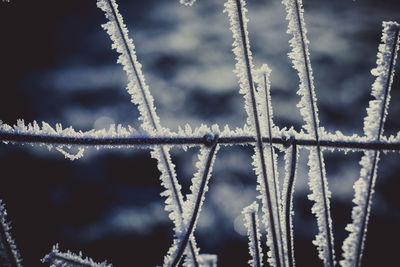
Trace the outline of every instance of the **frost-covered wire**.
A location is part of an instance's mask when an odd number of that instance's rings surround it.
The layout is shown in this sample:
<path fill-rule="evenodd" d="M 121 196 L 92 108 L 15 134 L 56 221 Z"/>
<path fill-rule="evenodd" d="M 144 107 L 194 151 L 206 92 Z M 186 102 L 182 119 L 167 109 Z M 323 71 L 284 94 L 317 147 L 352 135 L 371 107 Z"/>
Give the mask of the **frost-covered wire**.
<path fill-rule="evenodd" d="M 106 17 L 109 21 L 102 25 L 109 35 L 113 43 L 112 47 L 116 49 L 119 54 L 118 62 L 122 64 L 125 71 L 128 77 L 129 82 L 127 86 L 128 91 L 131 95 L 132 102 L 137 105 L 140 113 L 139 119 L 142 121 L 141 127 L 150 135 L 161 134 L 167 132 L 160 124 L 159 116 L 157 116 L 153 98 L 145 81 L 140 64 L 137 60 L 134 43 L 128 36 L 128 31 L 118 10 L 118 6 L 114 0 L 97 0 L 97 6 L 105 12 Z M 165 201 L 166 205 L 165 209 L 170 212 L 169 216 L 174 223 L 176 233 L 183 233 L 184 227 L 182 216 L 183 212 L 183 198 L 181 192 L 181 187 L 176 178 L 175 168 L 170 156 L 168 147 L 161 146 L 157 146 L 152 148 L 151 156 L 157 160 L 157 166 L 161 173 L 160 178 L 162 186 L 166 189 L 161 195 L 166 197 Z M 194 238 L 192 237 L 190 241 L 190 254 L 189 256 L 197 267 L 196 250 Z"/>
<path fill-rule="evenodd" d="M 385 119 L 387 115 L 390 97 L 390 92 L 393 81 L 395 65 L 400 43 L 399 36 L 400 25 L 395 22 L 383 22 L 382 42 L 379 46 L 377 57 L 377 66 L 371 72 L 376 78 L 372 86 L 372 95 L 374 99 L 370 101 L 367 110 L 367 115 L 364 120 L 364 134 L 371 140 L 380 140 L 383 133 Z M 372 203 L 372 197 L 377 176 L 377 172 L 380 150 L 365 152 L 360 162 L 361 168 L 360 177 L 353 186 L 355 191 L 353 201 L 355 204 L 352 211 L 352 223 L 347 225 L 346 229 L 349 233 L 348 237 L 344 240 L 342 248 L 344 259 L 339 263 L 344 267 L 357 267 L 361 266 L 362 258 L 365 242 L 370 211 Z"/>
<path fill-rule="evenodd" d="M 70 251 L 64 252 L 60 252 L 58 244 L 53 246 L 53 247 L 51 252 L 46 255 L 41 261 L 44 263 L 48 263 L 52 266 L 57 267 L 112 267 L 112 264 L 109 264 L 105 261 L 101 263 L 97 263 L 92 259 L 88 257 L 83 257 L 82 252 L 79 252 L 79 255 L 75 254 Z"/>
<path fill-rule="evenodd" d="M 291 144 L 285 151 L 285 176 L 282 195 L 282 214 L 284 214 L 285 227 L 285 231 L 286 235 L 285 238 L 287 250 L 287 256 L 288 266 L 293 267 L 295 266 L 294 248 L 293 229 L 293 220 L 292 218 L 294 214 L 293 207 L 293 198 L 295 181 L 297 169 L 298 150 L 296 144 Z"/>
<path fill-rule="evenodd" d="M 11 226 L 7 220 L 7 212 L 3 203 L 0 199 L 0 266 L 7 267 L 22 267 L 22 260 L 20 254 L 10 233 Z"/>
<path fill-rule="evenodd" d="M 263 267 L 263 254 L 261 248 L 261 235 L 259 226 L 258 211 L 258 206 L 257 202 L 253 202 L 252 204 L 243 209 L 242 214 L 244 215 L 245 225 L 247 232 L 249 240 L 249 251 L 252 258 L 249 262 L 250 265 L 254 267 Z"/>
<path fill-rule="evenodd" d="M 41 127 L 35 120 L 31 123 L 25 124 L 24 120 L 17 120 L 16 125 L 11 126 L 4 124 L 0 121 L 0 139 L 5 142 L 12 141 L 10 142 L 37 143 L 48 146 L 46 147 L 50 150 L 54 147 L 59 151 L 67 158 L 74 160 L 82 157 L 84 153 L 86 144 L 83 142 L 79 142 L 79 140 L 100 140 L 126 138 L 140 135 L 133 127 L 124 127 L 121 125 L 112 125 L 107 129 L 95 130 L 93 129 L 85 132 L 81 131 L 77 131 L 71 127 L 63 128 L 62 123 L 57 123 L 54 128 L 45 122 L 41 122 Z M 71 149 L 72 146 L 77 146 L 78 151 L 76 154 L 66 151 Z"/>
<path fill-rule="evenodd" d="M 208 190 L 208 183 L 211 176 L 211 172 L 217 151 L 219 147 L 217 143 L 218 135 L 211 137 L 210 135 L 211 143 L 210 147 L 201 147 L 198 160 L 196 164 L 197 170 L 192 179 L 192 184 L 190 188 L 191 192 L 187 197 L 187 201 L 185 203 L 183 218 L 184 219 L 185 229 L 183 233 L 178 233 L 167 255 L 164 259 L 164 266 L 169 266 L 173 267 L 177 266 L 187 247 L 188 242 L 193 234 L 195 230 L 202 206 L 205 198 L 205 194 Z M 193 262 L 188 264 L 192 266 Z"/>
<path fill-rule="evenodd" d="M 191 128 L 180 129 L 177 133 L 169 133 L 168 135 L 148 136 L 146 133 L 140 132 L 129 126 L 125 127 L 121 125 L 116 126 L 112 125 L 107 129 L 83 131 L 78 131 L 70 127 L 63 129 L 60 123 L 58 130 L 45 122 L 41 128 L 36 122 L 25 125 L 22 120 L 19 120 L 16 125 L 12 126 L 0 122 L 0 141 L 6 144 L 10 143 L 21 144 L 34 144 L 45 145 L 50 149 L 59 145 L 63 145 L 67 148 L 75 145 L 79 147 L 112 148 L 144 147 L 162 145 L 173 145 L 182 147 L 207 145 L 206 136 L 213 133 L 210 127 L 204 125 L 198 128 L 192 130 Z M 334 133 L 323 133 L 319 142 L 319 146 L 330 149 L 349 151 L 356 151 L 379 150 L 387 152 L 400 150 L 400 133 L 395 136 L 393 135 L 386 137 L 382 136 L 380 141 L 369 140 L 367 137 L 361 137 L 357 135 L 346 136 L 338 131 Z M 224 145 L 244 145 L 256 143 L 256 139 L 247 127 L 230 130 L 227 126 L 222 130 L 216 130 L 221 133 L 217 144 Z M 277 134 L 276 130 L 271 140 L 274 145 L 287 145 L 294 144 L 305 147 L 316 146 L 317 142 L 310 137 L 301 132 L 296 132 L 291 129 L 289 130 L 281 129 Z M 262 137 L 262 143 L 270 143 L 269 137 Z M 293 139 L 287 139 L 286 135 L 294 135 Z M 38 125 L 36 129 L 31 125 Z M 22 124 L 24 130 L 20 131 Z"/>
<path fill-rule="evenodd" d="M 287 15 L 286 19 L 289 21 L 288 32 L 294 37 L 289 41 L 292 49 L 289 55 L 293 63 L 293 67 L 297 70 L 300 81 L 299 91 L 296 93 L 302 96 L 298 105 L 301 114 L 306 123 L 304 127 L 307 133 L 312 134 L 317 144 L 314 148 L 310 149 L 310 154 L 308 164 L 310 168 L 309 175 L 309 184 L 312 192 L 308 197 L 315 202 L 312 208 L 312 212 L 316 215 L 319 232 L 313 242 L 317 247 L 319 252 L 319 256 L 324 262 L 325 266 L 335 267 L 334 244 L 329 200 L 330 194 L 327 181 L 323 157 L 319 142 L 320 137 L 319 132 L 319 122 L 317 104 L 310 58 L 308 46 L 309 41 L 306 36 L 307 32 L 304 19 L 304 11 L 302 5 L 302 0 L 284 0 L 282 1 L 286 8 Z"/>
<path fill-rule="evenodd" d="M 247 24 L 248 20 L 246 16 L 247 9 L 245 7 L 245 1 L 241 0 L 228 0 L 225 4 L 225 8 L 224 12 L 228 13 L 230 24 L 230 28 L 232 32 L 234 41 L 233 44 L 233 51 L 236 59 L 235 72 L 239 80 L 240 93 L 243 94 L 245 101 L 245 108 L 247 115 L 247 123 L 256 135 L 256 144 L 254 148 L 253 163 L 257 176 L 258 188 L 262 200 L 263 222 L 266 226 L 267 232 L 267 244 L 271 251 L 268 260 L 271 266 L 285 266 L 285 261 L 283 257 L 281 223 L 279 219 L 279 202 L 279 198 L 270 168 L 267 169 L 266 160 L 269 151 L 263 147 L 262 136 L 265 136 L 268 128 L 264 120 L 259 119 L 260 114 L 258 110 L 258 105 L 265 105 L 265 99 L 261 101 L 256 95 L 253 76 L 254 69 L 248 35 Z"/>
<path fill-rule="evenodd" d="M 260 69 L 256 73 L 256 79 L 258 86 L 257 85 L 256 98 L 260 103 L 258 103 L 260 112 L 259 113 L 260 123 L 265 130 L 262 134 L 266 133 L 267 138 L 269 139 L 269 143 L 265 150 L 266 158 L 266 167 L 268 171 L 268 177 L 272 177 L 272 184 L 275 198 L 274 202 L 277 210 L 281 211 L 281 198 L 279 186 L 279 175 L 277 165 L 277 156 L 275 152 L 272 140 L 273 138 L 273 130 L 275 126 L 273 122 L 273 113 L 271 97 L 271 85 L 270 78 L 271 70 L 267 64 L 263 64 Z M 277 212 L 277 219 L 280 223 L 278 227 L 280 234 L 280 239 L 282 246 L 282 257 L 287 254 L 287 249 L 286 244 L 283 240 L 285 233 L 283 217 L 283 212 Z M 287 261 L 285 258 L 285 265 L 287 265 Z"/>
<path fill-rule="evenodd" d="M 131 101 L 138 106 L 140 114 L 140 119 L 142 122 L 142 128 L 149 133 L 156 133 L 162 130 L 161 127 L 159 117 L 157 116 L 153 98 L 145 81 L 145 79 L 141 69 L 141 65 L 137 60 L 135 49 L 132 39 L 129 38 L 128 34 L 128 30 L 119 11 L 115 0 L 97 0 L 97 6 L 104 11 L 106 17 L 109 21 L 101 26 L 107 31 L 107 32 L 113 42 L 112 47 L 114 49 L 119 53 L 118 61 L 122 66 L 127 75 L 128 81 L 127 90 L 131 97 Z"/>

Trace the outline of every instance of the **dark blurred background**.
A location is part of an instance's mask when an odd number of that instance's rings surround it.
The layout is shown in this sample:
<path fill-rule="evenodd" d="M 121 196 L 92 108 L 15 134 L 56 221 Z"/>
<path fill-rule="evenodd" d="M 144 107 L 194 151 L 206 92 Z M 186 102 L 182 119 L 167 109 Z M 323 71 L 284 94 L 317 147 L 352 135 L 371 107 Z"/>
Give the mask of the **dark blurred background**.
<path fill-rule="evenodd" d="M 84 158 L 71 162 L 59 153 L 39 147 L 0 144 L 0 198 L 6 202 L 13 235 L 24 259 L 24 266 L 42 266 L 39 260 L 58 242 L 62 250 L 80 251 L 98 261 L 107 260 L 117 266 L 153 266 L 160 264 L 172 241 L 172 225 L 164 208 L 156 164 L 147 149 L 86 150 Z M 99 129 L 114 124 L 131 125 L 138 128 L 138 113 L 125 89 L 126 78 L 107 34 L 100 25 L 106 21 L 95 0 L 52 1 L 48 0 L 29 1 L 11 0 L 0 2 L 0 60 L 1 76 L 0 119 L 6 124 L 15 124 L 17 119 L 45 121 L 53 125 L 59 123 L 80 130 Z M 173 130 L 188 123 L 194 128 L 203 123 L 242 127 L 246 118 L 233 69 L 234 61 L 231 51 L 232 38 L 226 14 L 222 14 L 224 1 L 200 0 L 191 8 L 179 5 L 178 0 L 119 1 L 120 10 L 128 27 L 163 124 Z M 373 79 L 370 71 L 375 65 L 377 48 L 380 40 L 383 20 L 400 20 L 400 2 L 393 0 L 346 0 L 328 1 L 304 0 L 305 13 L 321 123 L 328 131 L 340 130 L 346 134 L 361 133 Z M 249 255 L 241 210 L 256 199 L 256 179 L 251 166 L 252 147 L 222 147 L 215 164 L 210 186 L 196 232 L 196 237 L 202 253 L 218 254 L 219 266 L 246 266 Z M 287 56 L 289 49 L 284 7 L 278 0 L 248 1 L 250 40 L 256 66 L 267 62 L 272 69 L 272 93 L 275 123 L 281 127 L 294 126 L 299 131 L 303 122 L 296 107 L 298 79 Z M 364 266 L 396 266 L 400 234 L 399 153 L 382 154 L 363 262 Z M 337 259 L 341 260 L 341 245 L 347 234 L 343 227 L 350 222 L 353 193 L 352 185 L 359 176 L 361 152 L 324 152 L 332 197 L 331 201 Z M 311 241 L 316 233 L 316 221 L 310 211 L 311 203 L 307 198 L 309 191 L 307 183 L 307 150 L 301 150 L 295 196 L 295 254 L 298 266 L 323 266 Z M 194 148 L 184 151 L 176 147 L 172 152 L 180 181 L 187 193 L 193 172 L 198 150 Z M 393 85 L 391 103 L 385 129 L 386 136 L 400 131 L 400 79 L 397 75 Z"/>

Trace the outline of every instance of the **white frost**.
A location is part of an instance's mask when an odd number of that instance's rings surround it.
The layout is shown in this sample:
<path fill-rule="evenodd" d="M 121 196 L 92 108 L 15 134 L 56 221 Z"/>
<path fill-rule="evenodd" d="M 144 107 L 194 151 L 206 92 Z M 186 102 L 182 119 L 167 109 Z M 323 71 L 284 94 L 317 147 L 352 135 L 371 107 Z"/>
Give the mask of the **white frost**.
<path fill-rule="evenodd" d="M 376 68 L 372 69 L 371 72 L 376 78 L 372 86 L 372 90 L 371 94 L 375 99 L 370 101 L 367 110 L 367 115 L 364 120 L 364 132 L 366 136 L 372 140 L 380 139 L 382 132 L 382 125 L 388 113 L 388 107 L 390 100 L 390 90 L 393 82 L 394 72 L 394 67 L 396 62 L 397 54 L 399 47 L 399 37 L 398 39 L 399 24 L 395 22 L 383 22 L 382 43 L 379 45 L 376 64 Z"/>
<path fill-rule="evenodd" d="M 318 130 L 314 126 L 314 118 L 317 126 L 319 125 L 318 112 L 316 102 L 317 102 L 313 80 L 313 75 L 311 67 L 310 55 L 308 46 L 309 42 L 307 38 L 307 31 L 304 19 L 304 10 L 302 4 L 302 0 L 284 0 L 282 1 L 286 8 L 288 24 L 288 29 L 287 33 L 293 35 L 292 39 L 289 42 L 292 50 L 289 54 L 289 57 L 292 61 L 294 69 L 297 70 L 300 81 L 300 85 L 297 94 L 301 96 L 301 99 L 297 106 L 299 107 L 302 116 L 306 123 L 303 127 L 310 133 L 314 133 Z"/>
<path fill-rule="evenodd" d="M 128 81 L 127 89 L 130 94 L 132 102 L 137 105 L 140 113 L 140 119 L 142 122 L 142 128 L 149 134 L 154 134 L 161 130 L 159 119 L 156 113 L 153 98 L 146 83 L 141 69 L 141 65 L 137 60 L 135 49 L 132 39 L 129 38 L 127 28 L 123 21 L 121 14 L 118 11 L 118 6 L 114 0 L 98 0 L 97 6 L 105 12 L 105 16 L 109 21 L 101 26 L 107 31 L 113 43 L 111 48 L 115 49 L 120 54 L 117 62 L 121 64 L 127 75 Z"/>
<path fill-rule="evenodd" d="M 307 133 L 313 135 L 313 139 L 319 141 L 319 120 L 318 115 L 317 102 L 313 80 L 313 76 L 308 45 L 309 41 L 307 38 L 307 30 L 305 26 L 303 5 L 301 0 L 283 0 L 282 2 L 286 7 L 288 26 L 288 33 L 294 35 L 289 42 L 292 49 L 288 57 L 292 59 L 293 67 L 297 70 L 300 81 L 299 89 L 297 93 L 301 96 L 298 106 L 305 123 L 304 127 Z M 312 208 L 312 212 L 316 215 L 319 232 L 313 242 L 317 247 L 319 252 L 319 256 L 324 262 L 325 266 L 333 267 L 335 265 L 334 256 L 334 245 L 329 200 L 330 194 L 326 177 L 323 156 L 319 146 L 310 148 L 310 155 L 308 163 L 310 167 L 309 176 L 309 185 L 312 192 L 308 197 L 315 202 Z"/>
<path fill-rule="evenodd" d="M 21 256 L 10 233 L 11 227 L 7 219 L 7 212 L 4 205 L 2 200 L 0 200 L 0 231 L 2 231 L 0 241 L 0 248 L 1 246 L 0 255 L 1 263 L 5 264 L 5 267 L 9 266 L 18 267 L 22 267 L 21 260 L 22 262 Z M 10 253 L 7 252 L 8 249 Z"/>
<path fill-rule="evenodd" d="M 47 137 L 59 137 L 74 140 L 82 139 L 83 140 L 93 139 L 98 140 L 105 139 L 122 138 L 137 137 L 142 136 L 136 130 L 129 126 L 124 128 L 122 125 L 112 125 L 107 129 L 93 130 L 82 132 L 84 131 L 78 131 L 72 128 L 72 126 L 65 128 L 58 122 L 54 128 L 44 121 L 41 126 L 35 121 L 31 123 L 25 124 L 24 120 L 18 119 L 16 125 L 12 126 L 1 123 L 0 126 L 0 133 L 7 134 L 16 134 L 36 137 L 36 141 L 31 143 L 32 145 L 36 144 L 43 145 L 46 143 L 39 142 L 41 138 L 45 139 Z M 46 145 L 50 150 L 53 146 L 67 158 L 74 160 L 82 157 L 86 146 L 77 144 L 61 144 L 54 140 L 54 143 L 47 142 Z M 65 150 L 70 149 L 73 147 L 78 149 L 76 155 Z M 105 145 L 106 147 L 111 148 L 118 147 L 118 145 Z"/>
<path fill-rule="evenodd" d="M 367 115 L 364 120 L 364 132 L 367 139 L 380 141 L 383 134 L 383 127 L 388 111 L 388 107 L 390 99 L 390 91 L 393 80 L 395 63 L 400 43 L 399 36 L 400 25 L 395 22 L 383 22 L 382 43 L 379 45 L 377 57 L 377 67 L 370 72 L 377 78 L 372 86 L 372 95 L 374 99 L 370 101 L 367 111 Z M 360 177 L 354 184 L 354 197 L 353 201 L 355 205 L 352 210 L 352 222 L 346 226 L 346 230 L 349 231 L 349 235 L 344 241 L 342 247 L 344 259 L 339 263 L 344 267 L 358 267 L 361 265 L 367 230 L 368 221 L 372 203 L 372 198 L 376 181 L 380 151 L 366 151 L 360 161 L 361 168 L 360 173 Z"/>
<path fill-rule="evenodd" d="M 113 42 L 112 46 L 120 55 L 117 61 L 122 64 L 124 69 L 127 74 L 129 82 L 127 88 L 129 93 L 131 94 L 132 102 L 137 105 L 140 113 L 139 120 L 142 121 L 141 127 L 150 135 L 169 133 L 169 131 L 161 127 L 159 117 L 157 116 L 153 98 L 146 83 L 141 70 L 141 65 L 137 60 L 134 43 L 128 36 L 128 31 L 118 10 L 118 6 L 114 0 L 98 0 L 97 6 L 105 12 L 106 17 L 109 21 L 102 26 L 107 32 Z M 166 205 L 165 209 L 170 212 L 169 216 L 174 223 L 175 227 L 174 230 L 177 235 L 183 231 L 184 227 L 182 216 L 183 212 L 183 198 L 181 192 L 181 188 L 177 180 L 174 165 L 171 160 L 168 147 L 158 146 L 152 149 L 151 156 L 157 160 L 159 169 L 161 173 L 160 177 L 162 185 L 166 190 L 161 194 L 166 197 L 165 201 Z M 191 245 L 192 247 L 196 244 L 192 241 Z M 195 257 L 196 255 L 189 255 L 189 257 Z"/>
<path fill-rule="evenodd" d="M 285 154 L 284 158 L 285 164 L 285 176 L 283 185 L 282 200 L 282 215 L 285 215 L 285 216 L 282 216 L 282 225 L 285 225 L 284 230 L 284 243 L 287 244 L 290 240 L 290 247 L 286 247 L 285 255 L 287 262 L 291 266 L 295 266 L 294 251 L 293 228 L 293 217 L 294 215 L 293 204 L 294 186 L 296 181 L 297 167 L 298 166 L 297 162 L 299 153 L 297 147 L 296 148 L 292 145 L 285 150 Z M 286 210 L 289 209 L 289 218 L 286 217 Z M 290 261 L 289 254 L 290 252 L 292 256 L 291 263 Z M 291 239 L 287 241 L 288 233 L 290 233 L 289 237 Z M 289 219 L 289 222 L 286 221 Z M 289 225 L 289 227 L 286 226 Z"/>
<path fill-rule="evenodd" d="M 175 239 L 167 254 L 164 259 L 164 266 L 171 266 L 176 259 L 179 251 L 182 247 L 182 243 L 186 235 L 191 231 L 189 238 L 192 241 L 193 236 L 205 197 L 205 194 L 208 190 L 208 185 L 212 169 L 219 146 L 214 144 L 209 147 L 203 146 L 200 151 L 196 165 L 197 170 L 192 179 L 192 184 L 190 188 L 191 193 L 188 195 L 183 207 L 183 219 L 184 227 L 183 231 L 176 232 Z M 185 254 L 190 255 L 190 250 L 189 246 L 186 246 L 187 253 Z M 198 249 L 195 253 L 198 259 Z M 188 229 L 191 225 L 192 229 Z M 193 260 L 189 258 L 189 262 Z"/>
<path fill-rule="evenodd" d="M 232 50 L 235 56 L 236 62 L 234 71 L 239 80 L 240 93 L 245 97 L 245 109 L 248 116 L 247 119 L 247 124 L 253 127 L 254 121 L 254 117 L 252 107 L 251 96 L 254 86 L 251 74 L 254 68 L 248 35 L 247 25 L 248 19 L 246 16 L 247 10 L 246 5 L 244 0 L 228 0 L 224 5 L 225 7 L 224 12 L 228 13 L 230 24 L 230 28 L 232 32 L 234 40 Z M 240 23 L 240 18 L 242 18 L 243 24 Z M 240 10 L 238 10 L 238 5 L 240 5 Z M 255 129 L 251 131 L 254 133 Z"/>
<path fill-rule="evenodd" d="M 264 119 L 261 119 L 259 109 L 260 107 L 265 106 L 266 98 L 261 99 L 255 89 L 253 77 L 254 68 L 248 35 L 247 24 L 248 20 L 246 16 L 247 11 L 244 0 L 228 0 L 225 4 L 225 8 L 224 12 L 228 13 L 230 24 L 230 28 L 233 35 L 233 51 L 236 61 L 235 68 L 235 72 L 239 80 L 240 93 L 244 95 L 245 108 L 247 115 L 247 124 L 253 136 L 256 135 L 256 144 L 254 148 L 253 164 L 257 177 L 258 184 L 257 188 L 260 192 L 260 197 L 262 200 L 263 222 L 266 226 L 267 232 L 267 245 L 270 249 L 268 256 L 268 261 L 271 266 L 276 266 L 276 261 L 280 261 L 282 266 L 284 261 L 282 253 L 281 223 L 279 219 L 279 214 L 280 210 L 279 205 L 278 186 L 273 177 L 272 169 L 272 165 L 275 160 L 270 148 L 266 148 L 261 142 L 262 135 L 268 133 L 268 124 L 270 120 L 265 120 L 266 114 L 264 114 Z M 265 68 L 264 72 L 268 77 L 269 70 Z M 268 80 L 265 86 L 269 84 Z"/>
<path fill-rule="evenodd" d="M 258 211 L 258 206 L 257 202 L 253 202 L 252 204 L 243 209 L 242 213 L 244 216 L 245 223 L 244 224 L 247 230 L 249 241 L 249 251 L 252 258 L 249 262 L 250 265 L 254 267 L 260 267 L 264 265 L 262 264 L 263 254 L 261 248 L 261 235 L 259 226 Z"/>
<path fill-rule="evenodd" d="M 112 267 L 112 264 L 108 264 L 106 261 L 101 263 L 97 263 L 93 261 L 93 259 L 86 257 L 84 258 L 81 252 L 77 255 L 69 251 L 65 252 L 61 252 L 60 253 L 58 244 L 57 244 L 53 246 L 52 251 L 45 256 L 41 261 L 44 262 L 42 263 L 47 262 L 51 264 L 51 266 L 64 267 L 79 267 L 83 266 L 100 267 Z"/>

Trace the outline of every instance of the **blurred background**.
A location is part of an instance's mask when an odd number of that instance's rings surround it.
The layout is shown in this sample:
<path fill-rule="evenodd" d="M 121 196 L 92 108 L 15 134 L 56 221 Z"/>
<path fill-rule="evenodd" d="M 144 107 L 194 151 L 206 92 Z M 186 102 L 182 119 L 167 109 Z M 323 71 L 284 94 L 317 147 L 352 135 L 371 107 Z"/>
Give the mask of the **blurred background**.
<path fill-rule="evenodd" d="M 82 252 L 97 261 L 107 260 L 117 266 L 154 266 L 161 263 L 172 241 L 172 224 L 165 211 L 156 163 L 147 149 L 87 150 L 84 158 L 71 162 L 59 153 L 39 147 L 0 144 L 0 197 L 7 205 L 8 216 L 12 223 L 12 233 L 23 257 L 24 266 L 43 266 L 39 260 L 58 242 L 62 251 Z M 125 89 L 127 81 L 121 66 L 116 63 L 117 53 L 111 49 L 111 41 L 100 25 L 106 22 L 104 15 L 96 6 L 96 0 L 52 1 L 48 0 L 30 1 L 11 0 L 0 2 L 0 59 L 1 77 L 0 118 L 6 124 L 15 124 L 17 119 L 45 121 L 53 126 L 57 123 L 83 130 L 107 128 L 112 124 L 131 125 L 138 129 L 138 112 Z M 242 127 L 246 119 L 242 97 L 238 92 L 237 80 L 233 72 L 232 37 L 222 0 L 198 0 L 192 8 L 182 6 L 175 0 L 119 0 L 120 10 L 128 27 L 163 125 L 175 130 L 187 123 L 195 128 L 202 123 Z M 345 0 L 329 1 L 303 0 L 321 124 L 330 132 L 339 130 L 346 134 L 362 134 L 363 121 L 370 96 L 370 88 L 375 78 L 369 72 L 375 65 L 377 48 L 380 41 L 383 20 L 400 20 L 400 3 L 394 0 Z M 202 253 L 218 254 L 219 266 L 245 266 L 250 258 L 241 210 L 256 198 L 256 179 L 251 164 L 252 147 L 248 146 L 222 147 L 218 154 L 204 205 L 195 234 Z M 296 107 L 298 79 L 287 56 L 289 49 L 284 6 L 277 0 L 249 0 L 247 4 L 251 47 L 256 67 L 267 62 L 271 68 L 272 96 L 275 123 L 279 126 L 301 129 L 303 121 Z M 394 266 L 398 259 L 400 211 L 400 178 L 399 153 L 387 153 L 381 158 L 363 262 L 364 266 Z M 350 221 L 354 182 L 359 176 L 361 152 L 324 152 L 331 196 L 331 201 L 337 259 L 341 260 L 341 245 L 348 233 L 343 229 Z M 317 231 L 315 217 L 310 213 L 311 203 L 306 197 L 310 193 L 307 183 L 307 150 L 301 150 L 294 199 L 295 256 L 298 266 L 322 266 L 312 242 Z M 188 193 L 198 149 L 184 150 L 177 148 L 171 151 L 183 192 Z M 395 76 L 389 113 L 385 126 L 385 135 L 396 134 L 400 129 L 400 78 Z M 263 245 L 265 250 L 265 233 L 263 233 Z M 279 154 L 281 168 L 283 154 Z"/>

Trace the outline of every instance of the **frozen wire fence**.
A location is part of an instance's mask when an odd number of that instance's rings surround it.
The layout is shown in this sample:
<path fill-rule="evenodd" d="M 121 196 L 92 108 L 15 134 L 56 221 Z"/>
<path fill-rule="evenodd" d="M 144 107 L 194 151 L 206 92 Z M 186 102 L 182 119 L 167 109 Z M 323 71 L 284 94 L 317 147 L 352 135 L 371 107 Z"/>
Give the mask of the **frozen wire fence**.
<path fill-rule="evenodd" d="M 0 127 L 0 140 L 4 142 L 16 144 L 38 144 L 50 146 L 65 145 L 73 145 L 85 147 L 112 148 L 122 148 L 161 145 L 194 146 L 208 145 L 208 133 L 203 134 L 195 129 L 193 134 L 189 136 L 185 133 L 175 133 L 171 136 L 149 136 L 136 132 L 132 133 L 128 132 L 125 136 L 120 136 L 111 137 L 107 134 L 108 130 L 99 130 L 102 134 L 97 135 L 96 131 L 82 132 L 72 134 L 66 133 L 61 134 L 56 132 L 46 133 L 31 131 L 22 131 L 16 130 L 17 126 L 12 127 L 3 123 Z M 356 135 L 346 136 L 337 131 L 335 134 L 325 134 L 319 141 L 319 146 L 329 149 L 363 151 L 369 150 L 396 151 L 400 151 L 400 132 L 397 136 L 383 137 L 379 140 L 368 140 L 368 138 Z M 287 146 L 294 144 L 305 147 L 316 146 L 318 142 L 307 135 L 293 131 L 286 131 L 282 130 L 283 135 L 279 137 L 262 137 L 262 142 L 267 143 L 271 141 L 275 145 L 280 145 Z M 236 129 L 241 132 L 238 134 L 225 134 L 224 130 L 219 137 L 217 143 L 223 145 L 245 145 L 257 142 L 255 138 L 248 130 Z"/>
<path fill-rule="evenodd" d="M 368 114 L 364 122 L 364 136 L 346 136 L 339 132 L 327 133 L 319 123 L 317 101 L 308 47 L 307 31 L 304 20 L 304 12 L 301 0 L 284 0 L 288 23 L 288 32 L 293 36 L 289 43 L 292 49 L 289 55 L 298 74 L 300 82 L 298 93 L 301 97 L 299 104 L 300 112 L 305 122 L 305 132 L 277 128 L 274 124 L 270 93 L 269 68 L 267 64 L 258 69 L 253 65 L 247 26 L 245 0 L 228 0 L 225 5 L 225 11 L 228 15 L 234 41 L 233 48 L 236 62 L 235 69 L 239 83 L 240 91 L 244 98 L 247 121 L 245 127 L 232 130 L 227 126 L 222 130 L 216 125 L 209 127 L 204 125 L 196 129 L 188 127 L 175 132 L 163 127 L 156 112 L 153 99 L 136 57 L 135 47 L 122 18 L 115 0 L 98 0 L 97 5 L 105 14 L 108 21 L 103 26 L 113 42 L 112 46 L 119 54 L 118 62 L 122 65 L 128 77 L 127 89 L 131 96 L 132 102 L 138 106 L 142 123 L 140 131 L 119 125 L 104 130 L 76 131 L 72 127 L 64 128 L 58 123 L 54 129 L 45 122 L 40 127 L 36 122 L 26 125 L 21 119 L 14 127 L 0 122 L 0 141 L 8 143 L 37 144 L 55 148 L 72 160 L 81 157 L 86 147 L 113 148 L 150 147 L 152 157 L 157 160 L 161 183 L 165 190 L 162 194 L 165 198 L 165 208 L 174 224 L 174 240 L 164 258 L 164 266 L 197 266 L 216 265 L 216 259 L 205 260 L 204 254 L 200 254 L 194 237 L 194 233 L 207 190 L 217 151 L 221 145 L 254 145 L 253 164 L 257 177 L 259 196 L 261 200 L 262 222 L 267 229 L 268 263 L 272 266 L 294 266 L 292 205 L 298 153 L 298 147 L 305 147 L 310 151 L 309 164 L 309 183 L 312 194 L 308 197 L 315 202 L 312 211 L 316 217 L 319 232 L 314 241 L 324 265 L 332 267 L 336 265 L 330 207 L 330 194 L 323 156 L 323 150 L 364 151 L 364 156 L 360 163 L 362 167 L 359 180 L 355 183 L 355 205 L 352 216 L 353 222 L 346 228 L 350 233 L 343 245 L 344 260 L 339 263 L 343 266 L 360 266 L 363 252 L 372 197 L 377 174 L 377 166 L 380 152 L 400 151 L 400 131 L 396 136 L 384 137 L 383 132 L 389 101 L 399 43 L 399 25 L 395 22 L 385 22 L 376 67 L 372 72 L 377 78 L 372 89 L 373 98 L 367 110 Z M 171 145 L 182 146 L 200 146 L 196 172 L 193 176 L 190 194 L 185 198 L 182 193 L 169 152 Z M 262 266 L 262 254 L 260 243 L 257 215 L 258 205 L 254 204 L 244 211 L 250 239 L 250 252 L 253 266 Z M 62 253 L 56 247 L 43 259 L 62 266 L 68 263 L 87 266 L 106 266 L 106 263 L 97 264 L 91 259 L 69 253 Z M 286 173 L 282 191 L 279 185 L 275 149 L 285 150 Z M 67 152 L 72 147 L 78 147 L 78 153 L 74 155 Z M 180 0 L 181 4 L 192 5 L 195 1 Z"/>

